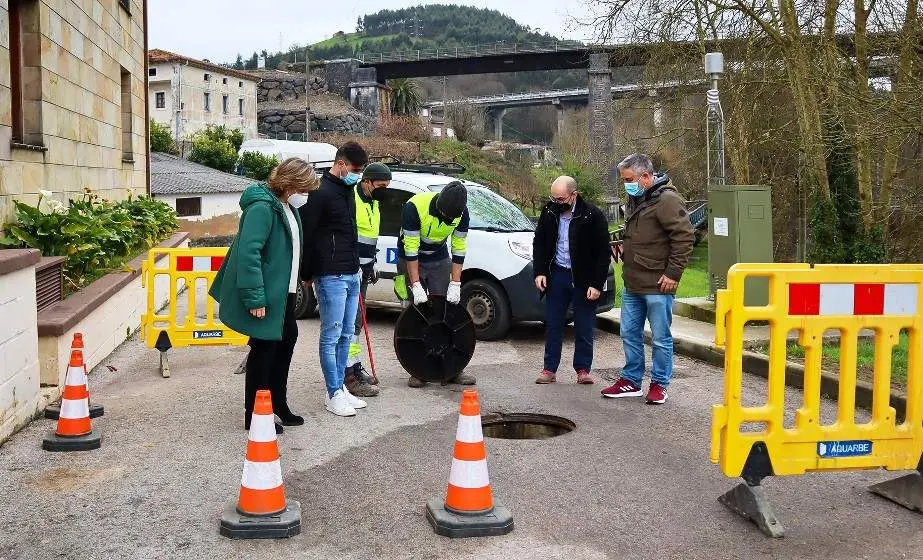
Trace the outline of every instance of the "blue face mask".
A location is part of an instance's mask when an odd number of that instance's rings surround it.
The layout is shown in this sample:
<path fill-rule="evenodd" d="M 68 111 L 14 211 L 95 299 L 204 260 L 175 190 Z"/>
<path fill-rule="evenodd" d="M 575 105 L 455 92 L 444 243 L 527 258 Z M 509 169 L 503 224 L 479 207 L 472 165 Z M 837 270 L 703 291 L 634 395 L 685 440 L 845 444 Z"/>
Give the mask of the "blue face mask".
<path fill-rule="evenodd" d="M 644 191 L 637 182 L 624 182 L 624 188 L 627 194 L 634 197 L 640 196 Z"/>
<path fill-rule="evenodd" d="M 350 172 L 341 180 L 348 186 L 353 186 L 357 184 L 361 178 L 361 174 L 352 172 Z"/>

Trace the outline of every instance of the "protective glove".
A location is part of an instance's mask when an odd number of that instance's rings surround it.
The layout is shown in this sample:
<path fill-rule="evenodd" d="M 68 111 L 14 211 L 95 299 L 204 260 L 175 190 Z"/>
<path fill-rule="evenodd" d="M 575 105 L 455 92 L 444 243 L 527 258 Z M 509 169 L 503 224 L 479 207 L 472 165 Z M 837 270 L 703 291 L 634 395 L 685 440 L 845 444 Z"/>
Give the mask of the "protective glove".
<path fill-rule="evenodd" d="M 420 282 L 417 282 L 412 285 L 412 292 L 413 296 L 414 304 L 418 305 L 426 303 L 428 301 L 428 297 L 425 290 Z"/>
<path fill-rule="evenodd" d="M 369 264 L 362 267 L 362 272 L 364 277 L 364 281 L 369 284 L 373 284 L 377 283 L 378 279 L 378 272 L 377 267 L 373 264 Z"/>
<path fill-rule="evenodd" d="M 449 285 L 446 298 L 449 303 L 454 304 L 458 304 L 460 300 L 460 295 L 461 283 L 452 281 Z"/>

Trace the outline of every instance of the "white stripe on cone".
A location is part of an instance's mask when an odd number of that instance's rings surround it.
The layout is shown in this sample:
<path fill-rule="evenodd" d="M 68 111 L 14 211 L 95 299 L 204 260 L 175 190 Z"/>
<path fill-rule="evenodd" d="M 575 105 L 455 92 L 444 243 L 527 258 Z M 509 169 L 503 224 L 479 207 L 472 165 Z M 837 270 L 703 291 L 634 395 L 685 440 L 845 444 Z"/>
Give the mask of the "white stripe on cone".
<path fill-rule="evenodd" d="M 83 367 L 69 366 L 66 377 L 65 385 L 70 386 L 86 386 L 86 374 Z"/>
<path fill-rule="evenodd" d="M 457 427 L 456 440 L 465 443 L 478 443 L 483 441 L 481 418 L 478 416 L 460 415 Z"/>
<path fill-rule="evenodd" d="M 279 459 L 269 462 L 253 462 L 245 460 L 242 474 L 241 485 L 246 488 L 253 490 L 269 490 L 277 488 L 282 485 L 281 463 Z"/>
<path fill-rule="evenodd" d="M 916 315 L 918 308 L 918 286 L 914 284 L 886 284 L 884 292 L 884 313 L 887 315 Z"/>
<path fill-rule="evenodd" d="M 449 480 L 449 484 L 461 488 L 482 488 L 489 485 L 489 481 L 488 468 L 486 459 L 475 461 L 466 461 L 453 458 L 452 463 Z"/>
<path fill-rule="evenodd" d="M 250 440 L 256 442 L 272 442 L 277 440 L 273 415 L 263 415 L 253 414 L 252 416 L 249 437 Z"/>
<path fill-rule="evenodd" d="M 62 399 L 59 415 L 61 418 L 68 419 L 81 419 L 89 417 L 89 408 L 88 399 L 85 398 L 80 400 L 72 400 Z"/>

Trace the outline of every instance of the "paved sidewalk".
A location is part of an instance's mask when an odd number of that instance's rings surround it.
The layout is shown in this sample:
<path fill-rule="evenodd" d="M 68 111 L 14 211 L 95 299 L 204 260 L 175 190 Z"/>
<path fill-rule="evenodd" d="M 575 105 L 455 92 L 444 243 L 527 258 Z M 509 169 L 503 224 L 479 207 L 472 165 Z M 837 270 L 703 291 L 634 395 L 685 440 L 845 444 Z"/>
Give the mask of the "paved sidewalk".
<path fill-rule="evenodd" d="M 132 338 L 91 374 L 92 399 L 106 405 L 106 415 L 93 423 L 103 436 L 102 450 L 57 455 L 40 450 L 42 439 L 54 423 L 39 419 L 0 448 L 0 559 L 292 559 L 602 559 L 609 558 L 654 559 L 923 559 L 923 523 L 920 516 L 866 492 L 869 485 L 896 476 L 885 472 L 833 473 L 767 480 L 767 492 L 788 532 L 783 540 L 770 540 L 716 502 L 716 497 L 733 486 L 708 459 L 710 407 L 720 400 L 721 372 L 713 367 L 679 356 L 669 402 L 660 408 L 647 406 L 639 399 L 612 401 L 599 398 L 600 386 L 577 386 L 568 367 L 561 367 L 558 385 L 539 386 L 532 383 L 541 366 L 543 326 L 517 326 L 508 340 L 479 344 L 469 372 L 477 374 L 484 412 L 538 412 L 566 416 L 578 424 L 575 432 L 545 441 L 487 440 L 488 458 L 494 492 L 512 511 L 517 526 L 510 536 L 456 540 L 435 536 L 424 518 L 424 502 L 446 490 L 460 396 L 458 386 L 409 389 L 391 348 L 394 314 L 374 313 L 371 332 L 384 389 L 357 418 L 339 419 L 323 411 L 323 381 L 317 364 L 317 322 L 303 320 L 290 383 L 291 406 L 307 418 L 306 426 L 289 428 L 279 439 L 287 496 L 303 504 L 303 532 L 295 538 L 276 541 L 231 541 L 218 535 L 218 520 L 223 508 L 237 498 L 246 441 L 243 426 L 243 378 L 232 373 L 245 355 L 242 349 L 200 348 L 174 351 L 172 379 L 157 376 L 157 353 Z M 622 364 L 621 340 L 599 330 L 595 368 L 612 371 Z M 757 399 L 766 382 L 747 376 L 744 391 Z M 573 352 L 569 339 L 564 356 Z"/>

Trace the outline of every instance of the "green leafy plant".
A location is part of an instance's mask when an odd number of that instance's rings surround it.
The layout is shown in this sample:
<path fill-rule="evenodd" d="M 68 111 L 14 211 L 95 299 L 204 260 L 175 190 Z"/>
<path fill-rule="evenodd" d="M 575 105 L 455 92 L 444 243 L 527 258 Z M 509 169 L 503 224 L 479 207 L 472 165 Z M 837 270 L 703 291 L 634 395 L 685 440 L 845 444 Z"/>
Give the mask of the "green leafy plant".
<path fill-rule="evenodd" d="M 177 229 L 176 214 L 170 206 L 146 196 L 136 197 L 130 195 L 128 199 L 117 202 L 101 199 L 88 190 L 80 200 L 71 200 L 69 206 L 50 199 L 52 193 L 44 191 L 36 207 L 14 200 L 17 222 L 6 227 L 7 235 L 0 239 L 0 247 L 28 247 L 40 250 L 44 256 L 65 256 L 64 273 L 67 291 L 71 292 L 81 288 L 110 271 L 119 269 L 136 255 L 163 240 Z"/>
<path fill-rule="evenodd" d="M 418 83 L 410 79 L 403 78 L 399 79 L 390 80 L 388 84 L 391 89 L 391 109 L 394 114 L 401 115 L 414 115 L 418 114 L 423 101 L 423 94 L 421 88 Z"/>
<path fill-rule="evenodd" d="M 237 161 L 237 153 L 240 143 L 235 148 L 234 139 L 225 126 L 216 127 L 211 125 L 206 128 L 194 134 L 192 138 L 192 149 L 188 160 L 222 171 L 229 173 L 233 172 Z"/>
<path fill-rule="evenodd" d="M 241 174 L 247 177 L 255 179 L 259 181 L 264 181 L 268 179 L 270 172 L 281 162 L 274 156 L 268 156 L 258 152 L 244 152 L 241 156 L 238 165 Z"/>
<path fill-rule="evenodd" d="M 178 150 L 174 139 L 170 129 L 166 126 L 151 120 L 150 123 L 150 148 L 151 152 L 158 152 L 172 154 L 178 154 Z"/>

